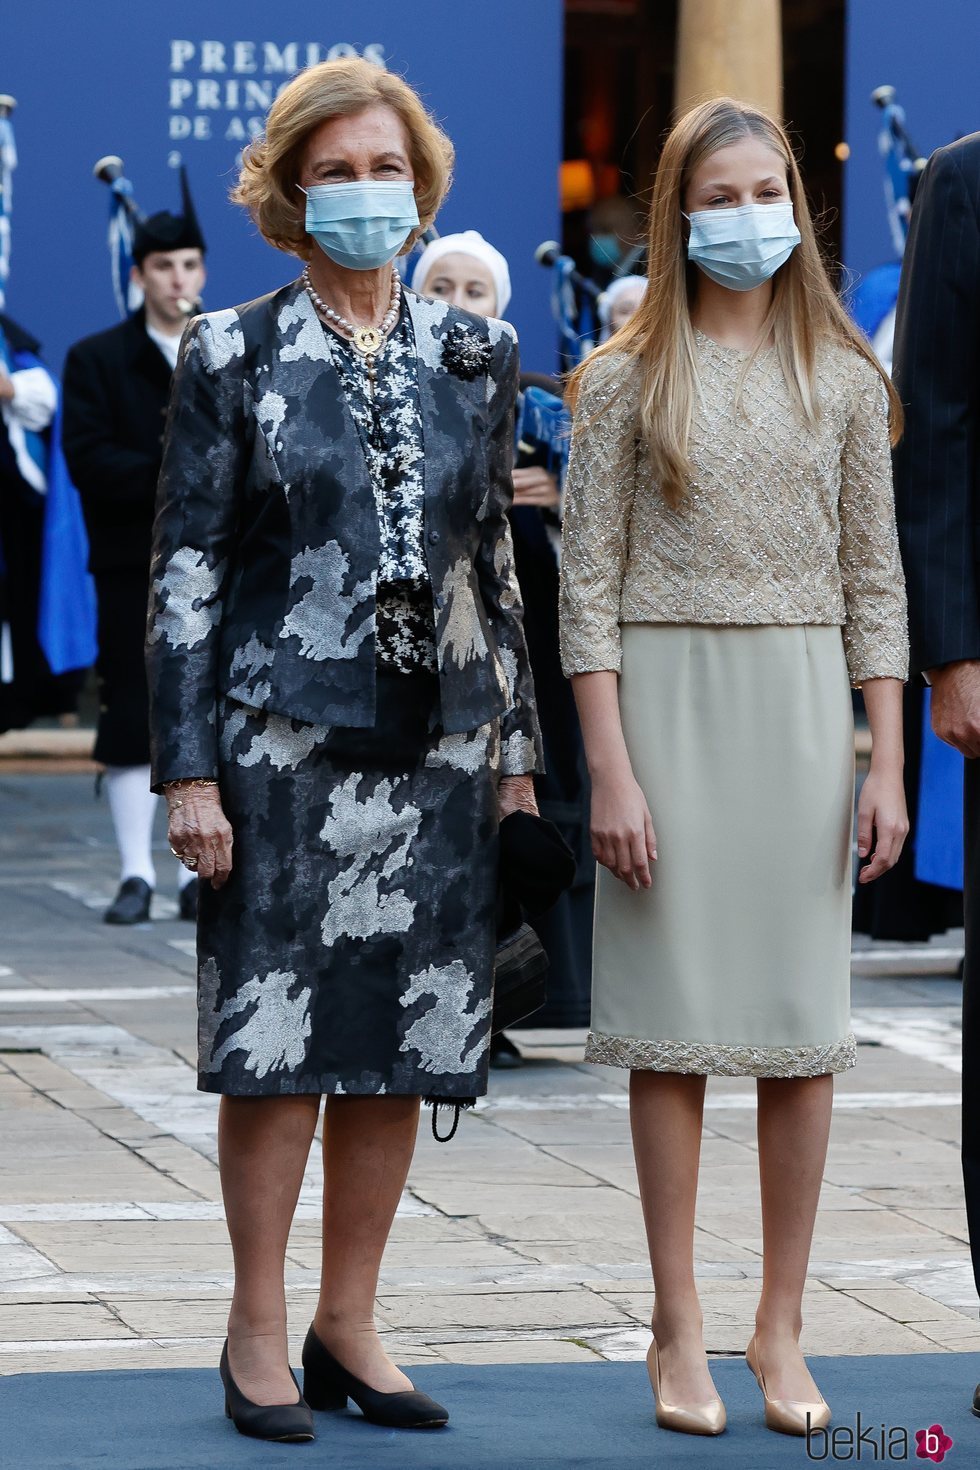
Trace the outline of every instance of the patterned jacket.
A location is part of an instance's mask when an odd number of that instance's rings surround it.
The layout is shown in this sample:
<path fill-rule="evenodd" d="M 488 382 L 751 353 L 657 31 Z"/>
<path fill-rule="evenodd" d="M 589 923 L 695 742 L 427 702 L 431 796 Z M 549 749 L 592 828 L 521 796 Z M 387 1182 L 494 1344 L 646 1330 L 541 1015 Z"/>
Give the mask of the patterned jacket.
<path fill-rule="evenodd" d="M 222 693 L 246 705 L 314 724 L 370 728 L 375 714 L 375 599 L 380 543 L 376 504 L 359 438 L 317 317 L 300 282 L 242 306 L 197 317 L 186 332 L 171 397 L 157 502 L 147 639 L 154 786 L 182 777 L 217 775 L 216 704 Z M 443 729 L 459 733 L 501 717 L 501 774 L 516 774 L 541 769 L 540 741 L 507 516 L 512 496 L 513 426 L 519 358 L 512 328 L 405 291 L 416 343 L 425 446 L 423 542 L 433 594 Z"/>

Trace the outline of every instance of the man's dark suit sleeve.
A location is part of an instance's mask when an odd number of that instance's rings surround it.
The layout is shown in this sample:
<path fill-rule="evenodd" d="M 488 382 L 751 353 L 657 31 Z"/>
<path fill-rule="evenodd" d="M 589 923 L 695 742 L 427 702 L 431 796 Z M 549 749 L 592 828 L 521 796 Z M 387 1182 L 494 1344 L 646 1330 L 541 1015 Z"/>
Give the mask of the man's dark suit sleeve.
<path fill-rule="evenodd" d="M 898 525 L 907 578 L 913 666 L 920 671 L 962 659 L 980 659 L 980 581 L 977 563 L 980 540 L 976 491 L 980 381 L 980 149 L 943 148 L 931 157 L 916 194 L 903 268 L 897 315 L 894 378 L 906 411 L 906 431 L 895 457 L 895 482 Z"/>
<path fill-rule="evenodd" d="M 82 343 L 68 351 L 63 378 L 63 449 L 73 482 L 87 502 L 105 506 L 140 503 L 145 505 L 148 517 L 152 516 L 159 464 L 158 458 L 120 445 L 114 427 L 115 422 L 109 385 L 99 357 Z"/>

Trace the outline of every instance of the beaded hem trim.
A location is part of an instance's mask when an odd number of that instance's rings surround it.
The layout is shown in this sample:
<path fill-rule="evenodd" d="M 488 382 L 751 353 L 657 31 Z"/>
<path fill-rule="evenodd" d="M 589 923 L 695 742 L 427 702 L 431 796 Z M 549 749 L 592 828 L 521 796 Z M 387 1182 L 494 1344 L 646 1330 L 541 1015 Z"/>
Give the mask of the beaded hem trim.
<path fill-rule="evenodd" d="M 787 1047 L 734 1045 L 700 1042 L 652 1041 L 640 1038 L 618 1037 L 590 1031 L 584 1053 L 587 1062 L 631 1069 L 707 1075 L 785 1078 L 813 1076 L 846 1071 L 856 1064 L 856 1041 L 852 1032 L 839 1041 L 819 1046 Z"/>

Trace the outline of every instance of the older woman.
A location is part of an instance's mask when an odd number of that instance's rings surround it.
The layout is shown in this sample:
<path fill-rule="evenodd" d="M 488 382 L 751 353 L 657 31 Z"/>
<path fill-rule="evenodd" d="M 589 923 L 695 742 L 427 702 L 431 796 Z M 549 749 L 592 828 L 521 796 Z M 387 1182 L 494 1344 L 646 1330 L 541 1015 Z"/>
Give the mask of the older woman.
<path fill-rule="evenodd" d="M 485 1092 L 491 1004 L 498 816 L 520 805 L 531 810 L 540 745 L 508 528 L 518 359 L 512 329 L 402 289 L 392 263 L 431 222 L 448 187 L 453 149 L 403 80 L 364 61 L 344 59 L 307 69 L 286 86 L 269 113 L 266 137 L 247 152 L 236 193 L 270 243 L 307 261 L 301 280 L 245 306 L 197 318 L 188 329 L 175 381 L 159 495 L 147 653 L 153 702 L 154 781 L 168 794 L 171 846 L 203 878 L 199 927 L 199 1087 L 218 1093 L 221 1183 L 235 1262 L 235 1287 L 222 1366 L 228 1410 L 240 1431 L 277 1439 L 311 1437 L 311 1409 L 341 1408 L 351 1397 L 369 1419 L 395 1427 L 445 1424 L 447 1412 L 418 1392 L 386 1355 L 373 1324 L 379 1264 L 413 1153 L 420 1097 L 467 1101 Z M 303 1397 L 287 1366 L 284 1249 L 324 1093 L 323 1269 L 319 1301 L 304 1349 Z"/>
<path fill-rule="evenodd" d="M 599 298 L 598 307 L 601 329 L 601 338 L 603 342 L 622 327 L 641 305 L 648 284 L 647 277 L 628 273 L 613 280 Z"/>

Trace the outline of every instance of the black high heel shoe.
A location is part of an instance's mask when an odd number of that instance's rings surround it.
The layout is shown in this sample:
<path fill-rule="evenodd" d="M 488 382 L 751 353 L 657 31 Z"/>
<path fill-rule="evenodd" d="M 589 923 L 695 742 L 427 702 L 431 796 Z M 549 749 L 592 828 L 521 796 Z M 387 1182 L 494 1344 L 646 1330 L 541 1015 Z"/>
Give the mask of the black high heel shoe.
<path fill-rule="evenodd" d="M 303 1390 L 306 1401 L 313 1410 L 335 1411 L 343 1409 L 350 1398 L 370 1422 L 390 1428 L 432 1428 L 445 1426 L 449 1418 L 448 1411 L 427 1395 L 414 1390 L 386 1393 L 374 1390 L 345 1369 L 324 1346 L 311 1325 L 305 1341 L 302 1356 L 304 1372 Z"/>
<path fill-rule="evenodd" d="M 292 1404 L 258 1405 L 248 1399 L 237 1386 L 231 1373 L 228 1356 L 227 1339 L 222 1350 L 219 1370 L 225 1390 L 225 1412 L 241 1434 L 275 1442 L 301 1442 L 314 1440 L 315 1436 L 311 1410 L 299 1390 L 299 1385 L 291 1369 L 290 1374 L 297 1389 L 298 1400 Z"/>

